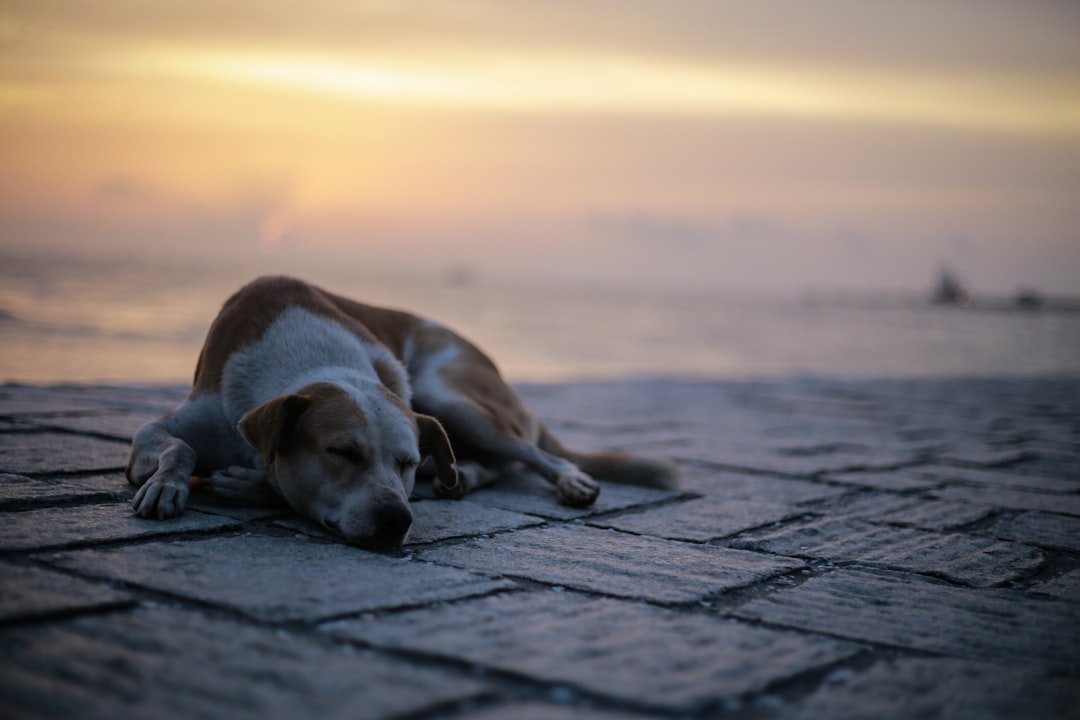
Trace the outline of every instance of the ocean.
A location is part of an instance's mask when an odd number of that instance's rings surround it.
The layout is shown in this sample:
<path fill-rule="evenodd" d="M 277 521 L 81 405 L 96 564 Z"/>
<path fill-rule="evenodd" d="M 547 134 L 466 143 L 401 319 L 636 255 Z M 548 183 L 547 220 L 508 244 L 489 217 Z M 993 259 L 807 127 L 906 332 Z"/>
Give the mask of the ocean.
<path fill-rule="evenodd" d="M 822 294 L 769 297 L 725 292 L 593 287 L 539 282 L 510 284 L 457 272 L 441 277 L 390 276 L 348 268 L 323 267 L 296 273 L 360 301 L 407 309 L 449 325 L 485 349 L 511 381 L 553 381 L 663 377 L 722 380 L 772 378 L 796 375 L 871 378 L 1059 376 L 1080 374 L 1080 312 L 1011 309 L 1004 305 L 965 308 L 933 306 L 924 294 Z M 203 337 L 223 300 L 267 267 L 208 268 L 175 260 L 97 261 L 0 256 L 0 380 L 28 383 L 99 383 L 189 382 Z"/>

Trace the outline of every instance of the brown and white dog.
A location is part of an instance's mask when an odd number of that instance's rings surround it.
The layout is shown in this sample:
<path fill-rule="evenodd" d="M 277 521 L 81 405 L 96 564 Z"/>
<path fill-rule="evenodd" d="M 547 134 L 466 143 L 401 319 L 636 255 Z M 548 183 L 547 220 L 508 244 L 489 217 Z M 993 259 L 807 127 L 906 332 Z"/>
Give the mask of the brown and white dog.
<path fill-rule="evenodd" d="M 408 501 L 418 472 L 431 477 L 437 495 L 453 499 L 492 481 L 506 468 L 520 463 L 551 482 L 560 503 L 584 507 L 596 500 L 600 487 L 594 478 L 668 488 L 676 485 L 676 470 L 670 463 L 618 453 L 581 454 L 564 448 L 526 407 L 483 352 L 447 328 L 408 313 L 361 304 L 291 278 L 272 277 L 255 280 L 228 300 L 212 325 L 199 358 L 191 392 L 176 410 L 142 427 L 135 435 L 126 477 L 138 488 L 133 505 L 139 516 L 166 519 L 182 514 L 192 483 L 234 504 L 263 504 L 282 499 L 298 513 L 330 529 L 354 545 L 391 549 L 404 542 L 413 518 Z"/>

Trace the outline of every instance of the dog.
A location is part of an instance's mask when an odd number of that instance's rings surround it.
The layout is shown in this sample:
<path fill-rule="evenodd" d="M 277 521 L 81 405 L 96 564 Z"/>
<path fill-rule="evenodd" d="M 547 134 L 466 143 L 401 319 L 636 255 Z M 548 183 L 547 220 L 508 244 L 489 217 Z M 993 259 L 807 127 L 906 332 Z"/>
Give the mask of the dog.
<path fill-rule="evenodd" d="M 263 277 L 247 285 L 226 301 L 210 328 L 196 366 L 192 391 L 178 408 L 136 432 L 125 476 L 137 489 L 132 506 L 140 517 L 167 519 L 182 514 L 192 485 L 233 504 L 260 505 L 283 501 L 299 514 L 329 529 L 350 544 L 373 549 L 395 549 L 405 541 L 413 520 L 409 500 L 418 476 L 431 482 L 436 496 L 456 499 L 522 465 L 552 483 L 558 502 L 576 507 L 592 505 L 601 489 L 596 479 L 665 488 L 677 486 L 677 469 L 669 462 L 622 453 L 578 453 L 560 444 L 503 379 L 494 363 L 472 343 L 444 326 L 406 312 L 361 304 L 289 277 Z"/>

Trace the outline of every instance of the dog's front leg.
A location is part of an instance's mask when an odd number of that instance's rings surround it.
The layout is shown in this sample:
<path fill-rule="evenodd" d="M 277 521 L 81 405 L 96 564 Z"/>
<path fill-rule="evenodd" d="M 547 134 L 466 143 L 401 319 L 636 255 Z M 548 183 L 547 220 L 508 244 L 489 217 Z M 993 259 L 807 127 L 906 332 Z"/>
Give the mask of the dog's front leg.
<path fill-rule="evenodd" d="M 263 464 L 261 458 L 256 458 L 256 467 L 233 466 L 217 471 L 205 478 L 198 478 L 194 483 L 196 488 L 207 491 L 224 502 L 235 505 L 243 505 L 267 507 L 284 504 L 283 498 L 274 491 L 269 481 L 270 472 Z"/>
<path fill-rule="evenodd" d="M 136 434 L 127 473 L 128 481 L 139 487 L 133 499 L 133 507 L 138 516 L 164 519 L 175 517 L 183 512 L 189 492 L 189 482 L 197 461 L 196 452 L 184 441 L 174 436 L 159 421 L 143 426 Z"/>

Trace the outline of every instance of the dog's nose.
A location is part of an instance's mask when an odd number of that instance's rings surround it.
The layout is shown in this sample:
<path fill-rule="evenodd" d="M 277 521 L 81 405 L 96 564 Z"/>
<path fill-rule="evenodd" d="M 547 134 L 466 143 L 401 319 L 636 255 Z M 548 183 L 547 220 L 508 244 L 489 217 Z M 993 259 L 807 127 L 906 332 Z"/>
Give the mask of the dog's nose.
<path fill-rule="evenodd" d="M 380 507 L 375 513 L 375 531 L 373 535 L 375 541 L 382 545 L 395 545 L 400 543 L 411 526 L 412 518 L 410 510 L 402 505 L 393 504 Z"/>

